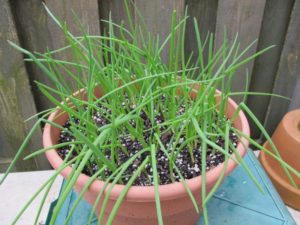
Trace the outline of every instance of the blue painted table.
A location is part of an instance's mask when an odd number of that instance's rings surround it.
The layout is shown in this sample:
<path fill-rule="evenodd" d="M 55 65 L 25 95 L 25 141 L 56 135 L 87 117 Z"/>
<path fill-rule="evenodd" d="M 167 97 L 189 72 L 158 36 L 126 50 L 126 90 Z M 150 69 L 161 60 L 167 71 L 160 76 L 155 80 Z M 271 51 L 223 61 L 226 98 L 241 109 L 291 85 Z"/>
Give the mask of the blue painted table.
<path fill-rule="evenodd" d="M 245 160 L 250 169 L 262 186 L 265 193 L 263 194 L 259 191 L 247 174 L 240 165 L 230 176 L 225 179 L 222 185 L 208 204 L 208 212 L 210 225 L 292 225 L 296 225 L 295 221 L 292 218 L 272 184 L 251 150 L 245 155 Z M 68 225 L 86 225 L 91 208 L 91 206 L 83 200 L 78 206 L 71 219 Z M 58 225 L 62 224 L 78 195 L 73 191 L 69 195 L 65 202 L 63 207 L 57 218 L 56 223 Z M 56 202 L 53 202 L 48 216 L 46 224 L 48 224 L 54 207 Z M 201 216 L 197 225 L 203 225 L 204 223 Z M 97 224 L 96 217 L 93 221 L 93 225 Z"/>

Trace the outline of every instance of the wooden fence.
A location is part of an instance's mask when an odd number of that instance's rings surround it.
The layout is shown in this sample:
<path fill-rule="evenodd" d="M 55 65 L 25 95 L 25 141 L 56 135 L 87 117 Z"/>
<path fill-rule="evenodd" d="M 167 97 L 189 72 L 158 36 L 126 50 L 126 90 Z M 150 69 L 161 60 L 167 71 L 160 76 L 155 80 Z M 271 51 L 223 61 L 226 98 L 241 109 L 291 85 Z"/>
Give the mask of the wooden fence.
<path fill-rule="evenodd" d="M 202 37 L 208 32 L 215 32 L 215 47 L 221 43 L 224 28 L 226 25 L 228 37 L 232 38 L 238 33 L 242 49 L 254 40 L 258 40 L 254 47 L 249 54 L 273 44 L 278 46 L 247 65 L 250 77 L 250 91 L 276 93 L 292 98 L 291 102 L 272 97 L 260 97 L 250 96 L 246 102 L 271 134 L 286 111 L 300 107 L 300 0 L 158 0 L 135 0 L 136 5 L 143 16 L 147 26 L 153 34 L 159 34 L 162 39 L 168 34 L 171 22 L 171 12 L 175 9 L 178 15 L 182 16 L 187 5 L 189 15 L 196 18 L 200 26 Z M 46 13 L 41 0 L 0 0 L 0 125 L 0 171 L 4 170 L 16 152 L 34 121 L 23 123 L 24 119 L 48 107 L 50 103 L 38 91 L 33 81 L 37 80 L 48 83 L 46 77 L 32 64 L 24 64 L 22 55 L 7 44 L 8 39 L 31 51 L 44 51 L 48 48 L 53 49 L 63 46 L 65 41 L 61 33 Z M 90 33 L 95 34 L 102 32 L 105 26 L 99 19 L 108 19 L 110 10 L 114 21 L 119 22 L 127 19 L 123 0 L 44 0 L 50 9 L 59 17 L 67 22 L 71 31 L 76 34 L 80 31 L 74 23 L 71 9 L 77 14 L 85 26 L 89 27 Z M 49 168 L 43 156 L 37 159 L 26 161 L 20 161 L 16 166 L 15 170 L 29 170 Z M 193 25 L 190 21 L 187 25 L 186 42 L 186 51 L 189 52 L 196 48 L 195 40 L 192 27 Z M 245 70 L 240 70 L 233 84 L 234 91 L 243 90 L 246 81 Z M 39 130 L 30 142 L 25 154 L 37 149 L 41 146 L 41 134 Z M 256 127 L 252 127 L 252 136 L 259 139 L 260 134 Z M 136 16 L 133 6 L 131 15 Z"/>

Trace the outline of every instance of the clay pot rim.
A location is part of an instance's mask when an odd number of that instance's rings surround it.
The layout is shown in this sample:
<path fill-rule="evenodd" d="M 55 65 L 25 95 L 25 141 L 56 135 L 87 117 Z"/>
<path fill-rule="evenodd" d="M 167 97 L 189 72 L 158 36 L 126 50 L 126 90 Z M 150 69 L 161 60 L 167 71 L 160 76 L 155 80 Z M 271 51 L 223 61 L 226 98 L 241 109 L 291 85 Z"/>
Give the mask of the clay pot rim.
<path fill-rule="evenodd" d="M 299 143 L 300 145 L 299 133 L 300 135 L 300 120 L 298 115 L 300 114 L 300 109 L 299 109 L 288 112 L 284 117 L 283 116 L 282 123 L 283 127 L 290 138 L 297 143 Z"/>
<path fill-rule="evenodd" d="M 132 186 L 128 191 L 126 195 L 126 201 L 144 202 L 155 201 L 155 195 L 154 186 Z M 169 200 L 186 196 L 187 192 L 182 181 L 159 186 L 160 200 Z M 57 153 L 55 149 L 44 152 L 47 158 L 53 168 L 57 170 L 62 165 L 63 161 Z M 216 182 L 224 167 L 224 162 L 206 173 L 206 183 L 212 183 Z M 53 127 L 48 123 L 44 126 L 43 139 L 43 144 L 45 148 L 53 146 L 54 144 L 50 138 Z M 201 188 L 202 181 L 202 177 L 199 176 L 194 178 L 186 180 L 186 182 L 192 193 Z M 250 136 L 250 128 L 246 117 L 242 110 L 240 111 L 237 117 L 241 122 L 242 129 L 240 131 L 244 133 L 245 135 Z M 247 150 L 246 148 L 249 144 L 248 139 L 241 137 L 237 147 L 237 151 L 241 156 L 245 155 Z M 110 199 L 117 199 L 124 188 L 125 185 L 116 184 L 112 189 L 110 195 Z M 104 185 L 104 181 L 94 180 L 88 190 L 99 192 Z M 78 176 L 77 185 L 82 187 L 86 184 L 90 177 L 82 173 Z M 233 160 L 229 159 L 226 170 L 225 175 L 229 174 L 237 164 Z M 68 165 L 60 174 L 66 179 L 70 174 L 73 169 Z M 235 111 L 238 107 L 234 100 L 228 97 L 228 104 L 232 106 Z M 57 109 L 56 111 L 50 114 L 48 120 L 51 121 L 60 113 Z M 218 95 L 221 91 L 216 91 Z M 236 157 L 233 153 L 233 156 L 236 160 Z"/>
<path fill-rule="evenodd" d="M 280 177 L 272 168 L 268 163 L 266 156 L 268 154 L 263 151 L 261 151 L 259 157 L 260 160 L 263 165 L 269 176 L 273 179 L 280 185 L 287 190 L 295 194 L 300 195 L 300 189 L 297 189 L 291 185 L 291 184 Z M 269 142 L 265 142 L 263 146 L 265 148 L 267 147 L 267 143 Z"/>

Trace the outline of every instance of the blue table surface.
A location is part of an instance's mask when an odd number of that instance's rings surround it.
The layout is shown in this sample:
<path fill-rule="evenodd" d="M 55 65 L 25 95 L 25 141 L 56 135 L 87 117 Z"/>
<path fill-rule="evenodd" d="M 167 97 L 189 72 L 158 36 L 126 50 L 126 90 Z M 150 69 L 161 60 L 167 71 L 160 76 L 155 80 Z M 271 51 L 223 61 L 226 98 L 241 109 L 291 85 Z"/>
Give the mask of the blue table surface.
<path fill-rule="evenodd" d="M 228 176 L 208 204 L 208 208 L 209 224 L 212 225 L 290 225 L 297 225 L 295 223 L 274 187 L 251 150 L 250 149 L 245 157 L 245 161 L 249 168 L 256 178 L 265 192 L 261 193 L 242 167 L 238 166 L 231 175 Z M 90 213 L 91 207 L 85 200 L 81 200 L 70 220 L 69 225 L 83 225 L 87 224 L 88 218 Z M 64 204 L 57 218 L 56 223 L 58 225 L 62 224 L 77 197 L 77 193 L 73 191 L 69 195 Z M 53 202 L 49 212 L 46 224 L 48 224 L 51 214 L 56 202 Z M 197 225 L 204 225 L 203 219 L 201 216 Z M 98 224 L 96 218 L 94 218 L 92 225 Z"/>

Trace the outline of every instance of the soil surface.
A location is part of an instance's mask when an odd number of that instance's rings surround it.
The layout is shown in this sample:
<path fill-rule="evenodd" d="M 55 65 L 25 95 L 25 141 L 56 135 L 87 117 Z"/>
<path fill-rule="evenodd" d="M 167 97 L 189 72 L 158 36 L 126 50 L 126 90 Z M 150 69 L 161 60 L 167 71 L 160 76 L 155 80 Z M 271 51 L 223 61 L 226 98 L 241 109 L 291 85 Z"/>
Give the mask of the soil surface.
<path fill-rule="evenodd" d="M 195 140 L 197 141 L 194 149 L 190 149 L 186 146 L 182 148 L 177 154 L 175 163 L 181 174 L 186 179 L 190 179 L 195 177 L 201 175 L 201 144 L 200 140 Z M 114 159 L 117 166 L 121 165 L 143 148 L 142 143 L 133 137 L 124 128 L 124 133 L 118 137 L 118 142 L 120 143 L 120 147 L 114 150 L 119 153 L 117 159 Z M 174 168 L 171 173 L 170 171 L 169 160 L 162 150 L 158 149 L 156 154 L 158 175 L 159 175 L 159 181 L 161 185 L 181 181 L 180 177 Z M 145 142 L 148 143 L 151 136 L 151 128 L 156 125 L 164 122 L 163 112 L 157 112 L 153 122 L 150 119 L 143 110 L 140 114 L 144 126 L 144 130 L 143 134 Z M 112 112 L 104 106 L 99 104 L 97 110 L 91 113 L 91 120 L 99 127 L 103 126 L 110 123 L 108 119 Z M 206 161 L 206 169 L 207 171 L 215 167 L 224 161 L 224 155 L 208 147 Z M 123 175 L 121 183 L 126 184 L 146 157 L 151 153 L 149 152 L 145 152 L 136 158 L 134 162 L 129 166 Z M 153 185 L 153 179 L 151 163 L 147 163 L 145 169 L 135 181 L 133 185 L 144 186 Z M 160 138 L 166 149 L 171 154 L 173 145 L 175 144 L 172 131 L 164 126 L 160 126 L 161 135 Z M 90 176 L 94 174 L 98 169 L 97 165 L 94 162 L 90 162 L 84 169 L 82 172 Z M 59 143 L 74 141 L 77 139 L 66 131 L 61 131 L 59 141 Z M 64 159 L 71 149 L 70 145 L 57 149 L 57 151 L 61 158 Z M 238 138 L 235 133 L 230 133 L 230 139 L 234 146 L 236 146 L 238 142 Z M 102 149 L 101 151 L 104 153 L 107 159 L 111 160 L 111 149 Z M 220 137 L 216 137 L 214 141 L 218 145 L 222 147 L 224 146 L 224 140 Z M 179 149 L 181 145 L 186 140 L 185 136 L 181 136 L 175 149 Z M 181 105 L 176 114 L 179 115 L 185 112 L 185 107 Z M 70 129 L 71 123 L 69 118 L 63 126 L 68 130 Z M 74 124 L 85 126 L 85 124 L 81 124 L 79 119 L 71 118 Z M 133 128 L 137 127 L 134 120 L 129 121 Z M 107 169 L 104 173 L 108 176 L 112 173 Z M 72 158 L 77 155 L 76 151 L 72 151 Z M 124 109 L 128 109 L 127 105 L 128 103 L 123 104 Z M 132 104 L 130 107 L 131 110 L 136 107 Z"/>

